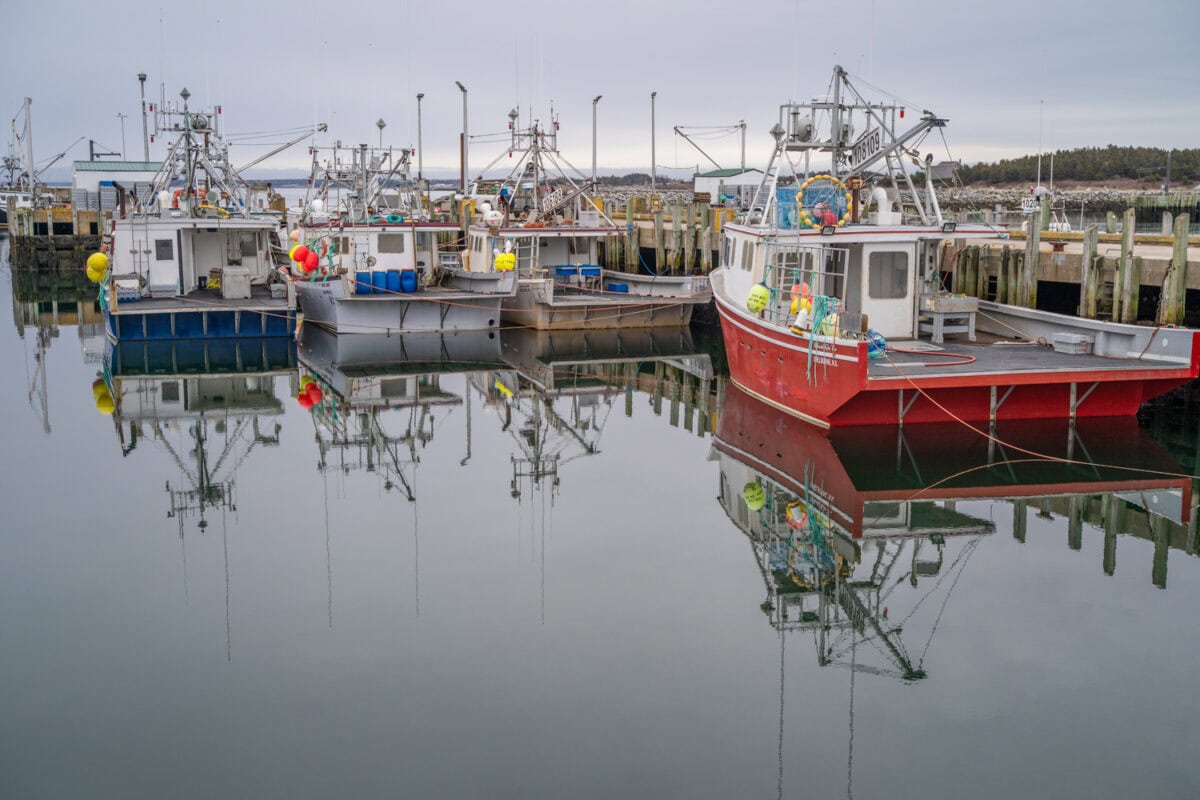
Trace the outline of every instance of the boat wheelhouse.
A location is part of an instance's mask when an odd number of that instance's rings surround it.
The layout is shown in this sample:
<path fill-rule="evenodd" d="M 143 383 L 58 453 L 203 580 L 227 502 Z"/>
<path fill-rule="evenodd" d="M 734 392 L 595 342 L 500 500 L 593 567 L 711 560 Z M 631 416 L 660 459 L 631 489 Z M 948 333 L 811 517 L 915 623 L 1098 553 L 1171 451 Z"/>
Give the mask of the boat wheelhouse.
<path fill-rule="evenodd" d="M 687 325 L 695 305 L 711 300 L 706 279 L 701 276 L 674 276 L 622 273 L 600 267 L 598 246 L 625 234 L 603 210 L 603 203 L 594 197 L 595 186 L 570 166 L 557 150 L 558 120 L 553 114 L 548 128 L 535 119 L 526 127 L 519 127 L 517 110 L 509 112 L 510 147 L 481 172 L 473 189 L 481 218 L 469 227 L 461 264 L 456 273 L 464 276 L 499 269 L 513 269 L 519 277 L 515 295 L 504 301 L 502 316 L 504 321 L 541 330 L 623 328 Z M 482 177 L 503 159 L 520 155 L 503 179 L 486 181 Z"/>
<path fill-rule="evenodd" d="M 275 267 L 283 216 L 257 188 L 249 185 L 230 164 L 228 146 L 218 131 L 218 112 L 195 112 L 188 110 L 188 91 L 181 91 L 182 109 L 156 111 L 156 126 L 177 137 L 144 198 L 118 191 L 118 206 L 110 232 L 110 264 L 102 286 L 101 299 L 106 315 L 108 336 L 116 341 L 210 337 L 285 336 L 294 333 L 296 300 Z"/>
<path fill-rule="evenodd" d="M 823 427 L 959 420 L 992 422 L 1008 419 L 1130 415 L 1146 400 L 1196 378 L 1200 361 L 1195 331 L 1137 326 L 1085 319 L 950 294 L 942 288 L 942 266 L 955 240 L 1004 237 L 1006 233 L 989 226 L 956 223 L 943 217 L 934 189 L 932 155 L 923 159 L 928 179 L 920 189 L 905 165 L 928 134 L 944 127 L 947 121 L 927 111 L 906 130 L 903 106 L 867 101 L 838 66 L 831 98 L 782 106 L 774 129 L 775 150 L 746 220 L 724 226 L 720 267 L 710 276 L 733 381 L 745 391 L 797 417 Z M 946 343 L 945 333 L 966 333 L 966 339 Z M 795 183 L 784 187 L 779 177 L 788 168 Z"/>
<path fill-rule="evenodd" d="M 461 234 L 457 224 L 432 220 L 428 204 L 409 176 L 411 149 L 344 148 L 337 144 L 326 158 L 314 147 L 311 186 L 296 234 L 296 244 L 312 255 L 307 266 L 298 262 L 294 284 L 305 320 L 325 326 L 338 333 L 379 334 L 426 331 L 483 330 L 499 328 L 501 300 L 515 292 L 515 274 L 490 268 L 466 272 L 446 269 L 448 263 L 458 264 Z"/>

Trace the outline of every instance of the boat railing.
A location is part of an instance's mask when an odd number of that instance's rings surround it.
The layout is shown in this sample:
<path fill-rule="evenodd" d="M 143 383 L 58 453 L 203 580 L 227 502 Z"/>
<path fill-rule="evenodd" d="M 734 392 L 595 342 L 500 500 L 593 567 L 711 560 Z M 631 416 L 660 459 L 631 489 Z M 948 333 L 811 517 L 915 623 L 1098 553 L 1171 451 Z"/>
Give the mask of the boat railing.
<path fill-rule="evenodd" d="M 844 310 L 848 249 L 839 247 L 817 246 L 775 242 L 767 243 L 762 282 L 770 293 L 763 314 L 764 321 L 787 328 L 793 327 L 799 318 L 801 322 L 838 313 Z M 807 315 L 801 315 L 801 310 L 807 310 Z"/>

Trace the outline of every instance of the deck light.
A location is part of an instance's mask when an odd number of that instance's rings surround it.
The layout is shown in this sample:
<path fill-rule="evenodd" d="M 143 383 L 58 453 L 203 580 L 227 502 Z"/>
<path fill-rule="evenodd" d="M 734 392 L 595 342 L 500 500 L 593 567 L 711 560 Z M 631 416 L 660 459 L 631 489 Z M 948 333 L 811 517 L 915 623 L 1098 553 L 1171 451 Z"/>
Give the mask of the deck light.
<path fill-rule="evenodd" d="M 826 225 L 821 228 L 821 236 L 833 236 L 836 230 L 836 226 L 830 225 Z"/>
<path fill-rule="evenodd" d="M 956 222 L 944 222 L 942 226 L 942 233 L 954 233 L 956 229 Z"/>

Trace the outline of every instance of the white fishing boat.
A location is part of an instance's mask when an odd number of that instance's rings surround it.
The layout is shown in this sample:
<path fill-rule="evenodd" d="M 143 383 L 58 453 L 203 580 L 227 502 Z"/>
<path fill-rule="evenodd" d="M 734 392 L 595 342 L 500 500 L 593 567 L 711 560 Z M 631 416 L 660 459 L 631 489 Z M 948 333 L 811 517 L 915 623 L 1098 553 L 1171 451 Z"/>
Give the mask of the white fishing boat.
<path fill-rule="evenodd" d="M 558 120 L 552 113 L 548 128 L 535 119 L 526 127 L 519 127 L 517 110 L 509 112 L 510 146 L 478 175 L 472 193 L 480 216 L 469 228 L 461 265 L 451 271 L 464 276 L 514 266 L 519 277 L 515 295 L 504 301 L 502 316 L 506 322 L 539 329 L 588 329 L 687 325 L 695 305 L 712 299 L 705 277 L 621 273 L 600 267 L 599 245 L 624 234 L 593 197 L 594 187 L 560 155 L 557 149 Z M 503 178 L 487 180 L 483 177 L 503 160 L 512 157 L 516 163 Z"/>
<path fill-rule="evenodd" d="M 501 300 L 514 294 L 516 281 L 513 271 L 491 266 L 470 271 L 443 268 L 449 263 L 460 264 L 460 229 L 455 223 L 432 221 L 429 209 L 409 177 L 411 150 L 367 147 L 345 148 L 337 144 L 326 157 L 314 147 L 310 190 L 294 238 L 308 262 L 297 261 L 295 287 L 306 323 L 317 323 L 337 333 L 380 334 L 424 331 L 484 330 L 499 328 Z"/>
<path fill-rule="evenodd" d="M 284 210 L 246 182 L 230 163 L 229 146 L 219 131 L 219 111 L 192 112 L 188 106 L 189 92 L 181 91 L 182 108 L 156 111 L 156 129 L 175 138 L 148 192 L 141 197 L 118 191 L 118 207 L 106 239 L 108 268 L 103 277 L 102 304 L 106 313 L 108 337 L 116 341 L 200 337 L 286 336 L 295 332 L 296 300 L 276 262 Z"/>

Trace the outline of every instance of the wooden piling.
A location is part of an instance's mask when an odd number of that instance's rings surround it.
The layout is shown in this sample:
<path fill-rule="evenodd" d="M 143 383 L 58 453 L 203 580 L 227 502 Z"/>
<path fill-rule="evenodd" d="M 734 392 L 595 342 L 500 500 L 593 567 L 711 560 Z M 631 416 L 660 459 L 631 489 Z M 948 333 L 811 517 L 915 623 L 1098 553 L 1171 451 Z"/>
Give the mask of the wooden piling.
<path fill-rule="evenodd" d="M 1069 501 L 1068 508 L 1068 547 L 1072 550 L 1079 551 L 1082 547 L 1083 514 L 1085 498 L 1078 495 L 1072 495 Z"/>
<path fill-rule="evenodd" d="M 1121 251 L 1117 267 L 1117 273 L 1114 285 L 1114 301 L 1113 320 L 1125 323 L 1133 323 L 1137 317 L 1131 313 L 1132 299 L 1135 291 L 1132 282 L 1135 215 L 1134 209 L 1128 208 L 1123 216 L 1121 236 Z"/>
<path fill-rule="evenodd" d="M 1152 584 L 1161 589 L 1166 589 L 1170 531 L 1169 522 L 1166 518 L 1157 516 L 1152 518 L 1151 525 L 1154 547 L 1152 566 Z"/>
<path fill-rule="evenodd" d="M 1173 247 L 1167 282 L 1171 289 L 1161 305 L 1165 310 L 1164 318 L 1159 324 L 1168 324 L 1183 325 L 1186 313 L 1188 234 L 1190 227 L 1190 215 L 1182 212 L 1174 220 Z"/>
<path fill-rule="evenodd" d="M 976 285 L 975 262 L 974 256 L 975 246 L 968 246 L 963 249 L 958 259 L 960 267 L 959 272 L 961 283 L 956 282 L 955 287 L 958 292 L 964 295 L 971 295 Z"/>
<path fill-rule="evenodd" d="M 1112 576 L 1115 572 L 1117 535 L 1126 502 L 1115 493 L 1110 493 L 1107 498 L 1107 506 L 1103 521 L 1104 532 L 1103 561 L 1102 567 L 1105 575 Z"/>
<path fill-rule="evenodd" d="M 677 203 L 672 208 L 672 250 L 670 258 L 670 265 L 674 274 L 680 274 L 683 267 L 683 234 L 682 211 L 681 205 Z"/>
<path fill-rule="evenodd" d="M 661 275 L 670 274 L 671 270 L 666 263 L 664 240 L 664 217 L 663 212 L 660 208 L 654 214 L 655 268 L 655 272 Z"/>
<path fill-rule="evenodd" d="M 1117 232 L 1116 219 L 1115 213 L 1111 211 L 1106 211 L 1106 218 L 1105 229 L 1107 234 L 1114 234 Z"/>
<path fill-rule="evenodd" d="M 1028 501 L 1024 499 L 1018 499 L 1012 501 L 1013 509 L 1012 534 L 1015 539 L 1023 544 L 1026 540 L 1027 522 L 1027 513 Z"/>
<path fill-rule="evenodd" d="M 626 204 L 626 222 L 627 228 L 625 260 L 625 272 L 637 274 L 638 270 L 639 247 L 638 232 L 634 222 L 634 200 L 632 196 Z"/>
<path fill-rule="evenodd" d="M 1098 245 L 1098 225 L 1091 225 L 1084 231 L 1081 264 L 1080 297 L 1079 316 L 1090 319 L 1096 319 L 1096 304 L 1100 273 L 1100 266 L 1096 258 L 1096 253 Z"/>
<path fill-rule="evenodd" d="M 701 206 L 700 222 L 698 231 L 699 247 L 698 269 L 701 274 L 707 274 L 710 270 L 711 252 L 710 248 L 711 232 L 711 207 L 706 203 Z"/>
<path fill-rule="evenodd" d="M 695 251 L 695 243 L 694 224 L 696 208 L 694 203 L 687 207 L 686 216 L 686 220 L 684 226 L 685 231 L 683 241 L 683 274 L 691 274 L 693 270 Z"/>
<path fill-rule="evenodd" d="M 1029 308 L 1037 308 L 1037 281 L 1040 262 L 1040 229 L 1031 219 L 1027 234 L 1025 256 L 1023 261 L 1019 291 L 1018 305 Z"/>
<path fill-rule="evenodd" d="M 1048 192 L 1040 197 L 1039 210 L 1039 229 L 1043 231 L 1049 230 L 1050 216 L 1050 196 Z"/>
<path fill-rule="evenodd" d="M 1010 246 L 1006 244 L 1001 249 L 999 260 L 999 267 L 997 279 L 997 287 L 996 298 L 999 303 L 1009 303 L 1008 285 L 1009 275 L 1012 265 L 1012 251 Z"/>
<path fill-rule="evenodd" d="M 1010 267 L 1007 279 L 1007 302 L 1014 305 L 1020 305 L 1020 284 L 1022 272 L 1024 268 L 1025 254 L 1022 250 L 1013 249 L 1010 254 Z"/>

